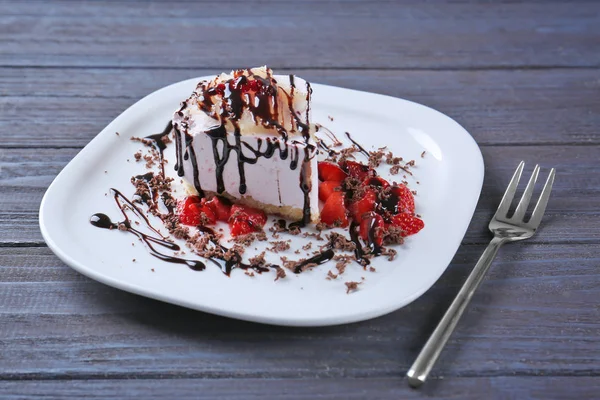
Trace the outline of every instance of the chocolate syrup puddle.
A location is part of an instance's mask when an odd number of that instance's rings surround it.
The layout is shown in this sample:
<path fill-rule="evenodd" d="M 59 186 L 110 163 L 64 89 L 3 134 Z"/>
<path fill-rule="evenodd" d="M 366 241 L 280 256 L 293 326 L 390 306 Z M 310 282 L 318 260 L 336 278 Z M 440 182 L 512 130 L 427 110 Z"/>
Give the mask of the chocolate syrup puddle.
<path fill-rule="evenodd" d="M 352 138 L 349 132 L 345 132 L 346 135 L 351 142 L 358 147 L 358 148 L 367 158 L 369 157 L 369 153 L 358 143 L 353 139 Z"/>

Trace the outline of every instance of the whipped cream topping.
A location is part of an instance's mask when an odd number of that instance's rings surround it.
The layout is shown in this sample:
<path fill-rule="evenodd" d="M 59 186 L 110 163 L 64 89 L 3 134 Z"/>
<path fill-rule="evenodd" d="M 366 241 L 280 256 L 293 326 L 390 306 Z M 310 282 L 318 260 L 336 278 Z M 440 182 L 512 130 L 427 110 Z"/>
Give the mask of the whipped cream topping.
<path fill-rule="evenodd" d="M 271 134 L 277 133 L 282 136 L 291 138 L 295 137 L 310 136 L 309 115 L 310 96 L 312 91 L 308 82 L 293 75 L 280 75 L 274 76 L 272 70 L 266 67 L 260 67 L 233 71 L 229 74 L 222 74 L 209 81 L 203 81 L 198 84 L 195 91 L 186 102 L 188 111 L 191 115 L 203 113 L 211 118 L 214 125 L 224 125 L 226 130 L 233 133 L 237 130 L 240 135 Z"/>

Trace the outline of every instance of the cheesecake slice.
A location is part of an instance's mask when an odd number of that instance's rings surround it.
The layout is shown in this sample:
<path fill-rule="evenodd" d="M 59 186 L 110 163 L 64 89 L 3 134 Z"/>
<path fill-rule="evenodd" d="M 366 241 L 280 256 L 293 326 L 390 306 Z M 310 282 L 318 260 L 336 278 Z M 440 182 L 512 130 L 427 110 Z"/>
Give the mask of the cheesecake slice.
<path fill-rule="evenodd" d="M 175 169 L 201 196 L 223 195 L 237 202 L 261 209 L 269 214 L 276 214 L 305 224 L 319 221 L 318 194 L 317 148 L 310 116 L 311 87 L 309 83 L 293 75 L 274 75 L 268 67 L 260 67 L 233 71 L 199 83 L 191 95 L 174 114 L 173 123 L 175 134 L 177 159 Z"/>

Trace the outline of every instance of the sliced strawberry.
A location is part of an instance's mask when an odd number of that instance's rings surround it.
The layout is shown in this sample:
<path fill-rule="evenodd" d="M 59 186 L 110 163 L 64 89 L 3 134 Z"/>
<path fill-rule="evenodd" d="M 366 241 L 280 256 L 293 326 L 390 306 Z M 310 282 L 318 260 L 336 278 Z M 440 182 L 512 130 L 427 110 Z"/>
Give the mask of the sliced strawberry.
<path fill-rule="evenodd" d="M 205 200 L 197 196 L 191 196 L 179 203 L 178 208 L 179 219 L 181 223 L 185 225 L 196 226 L 201 224 L 210 225 L 214 224 L 216 221 L 216 215 L 206 204 Z"/>
<path fill-rule="evenodd" d="M 415 206 L 414 197 L 412 193 L 408 187 L 404 185 L 393 186 L 392 191 L 393 197 L 397 197 L 398 209 L 398 213 L 405 213 L 414 214 L 415 210 Z"/>
<path fill-rule="evenodd" d="M 368 166 L 364 164 L 353 161 L 345 160 L 342 165 L 343 170 L 346 171 L 349 176 L 356 178 L 362 181 L 371 176 L 375 176 L 375 171 Z"/>
<path fill-rule="evenodd" d="M 216 217 L 220 221 L 227 221 L 230 215 L 231 204 L 228 200 L 223 197 L 215 196 L 210 200 L 206 202 L 206 206 L 207 206 L 212 210 Z"/>
<path fill-rule="evenodd" d="M 395 226 L 399 228 L 403 231 L 403 236 L 407 236 L 415 234 L 421 230 L 424 226 L 424 222 L 420 219 L 408 213 L 401 213 L 396 215 L 391 218 L 391 225 Z"/>
<path fill-rule="evenodd" d="M 343 181 L 348 175 L 336 164 L 329 162 L 318 162 L 318 172 L 319 180 L 324 181 Z"/>
<path fill-rule="evenodd" d="M 261 228 L 266 224 L 267 218 L 266 214 L 262 211 L 258 209 L 249 206 L 238 204 L 236 204 L 231 207 L 230 212 L 230 217 L 235 215 L 242 216 L 246 218 L 254 225 Z"/>
<path fill-rule="evenodd" d="M 327 225 L 332 226 L 347 227 L 349 223 L 346 213 L 344 194 L 343 192 L 335 191 L 330 195 L 321 211 L 321 221 Z"/>
<path fill-rule="evenodd" d="M 242 219 L 238 219 L 231 221 L 229 221 L 229 225 L 232 236 L 237 236 L 255 232 L 260 230 L 258 230 L 246 220 Z"/>
<path fill-rule="evenodd" d="M 341 189 L 341 182 L 337 181 L 327 181 L 319 183 L 319 199 L 324 202 L 328 199 L 330 195 L 336 191 L 340 191 Z"/>
<path fill-rule="evenodd" d="M 362 221 L 360 223 L 359 231 L 361 238 L 370 245 L 373 244 L 376 246 L 381 246 L 383 242 L 384 232 L 385 223 L 382 217 L 374 212 L 370 212 L 363 215 Z"/>
<path fill-rule="evenodd" d="M 235 236 L 252 232 L 258 232 L 263 228 L 267 220 L 266 214 L 263 211 L 247 206 L 235 204 L 230 208 L 230 214 L 228 221 L 231 230 L 231 234 Z"/>
<path fill-rule="evenodd" d="M 375 210 L 377 199 L 377 193 L 372 189 L 370 188 L 365 190 L 365 191 L 361 198 L 349 205 L 349 211 L 351 216 L 357 223 L 361 222 L 363 214 L 370 212 Z"/>
<path fill-rule="evenodd" d="M 364 181 L 363 184 L 367 186 L 378 187 L 385 189 L 386 188 L 390 186 L 390 185 L 386 180 L 379 176 L 375 176 L 371 177 L 367 177 Z"/>

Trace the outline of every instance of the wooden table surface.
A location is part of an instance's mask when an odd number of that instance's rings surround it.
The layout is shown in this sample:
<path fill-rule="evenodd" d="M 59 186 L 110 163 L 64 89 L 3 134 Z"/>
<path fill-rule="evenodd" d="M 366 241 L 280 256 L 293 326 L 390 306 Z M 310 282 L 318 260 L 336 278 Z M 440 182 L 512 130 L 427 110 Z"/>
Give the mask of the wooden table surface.
<path fill-rule="evenodd" d="M 349 1 L 245 1 L 100 1 L 0 1 L 0 399 L 84 397 L 284 399 L 473 398 L 597 398 L 600 390 L 600 2 L 582 1 L 567 5 L 562 2 Z M 466 237 L 446 273 L 426 294 L 407 307 L 375 320 L 337 327 L 304 329 L 267 326 L 217 317 L 125 293 L 83 277 L 59 261 L 45 245 L 38 227 L 38 205 L 48 185 L 70 159 L 116 116 L 140 98 L 172 82 L 237 68 L 265 64 L 284 72 L 295 72 L 311 81 L 396 96 L 426 104 L 454 118 L 474 136 L 484 155 L 486 172 L 481 198 Z M 504 247 L 425 386 L 419 390 L 408 389 L 404 374 L 489 240 L 486 226 L 516 165 L 521 160 L 559 171 L 542 229 L 532 240 Z"/>

